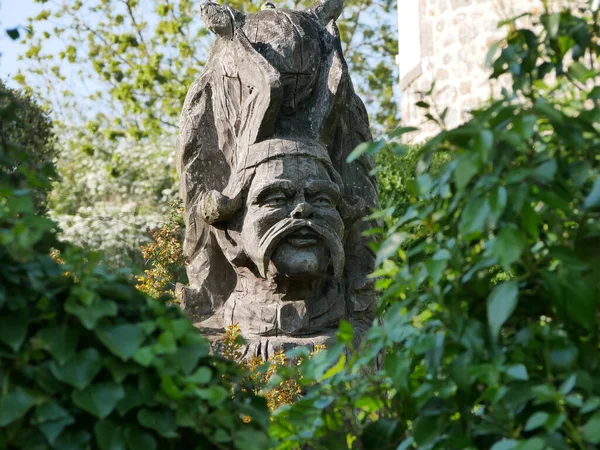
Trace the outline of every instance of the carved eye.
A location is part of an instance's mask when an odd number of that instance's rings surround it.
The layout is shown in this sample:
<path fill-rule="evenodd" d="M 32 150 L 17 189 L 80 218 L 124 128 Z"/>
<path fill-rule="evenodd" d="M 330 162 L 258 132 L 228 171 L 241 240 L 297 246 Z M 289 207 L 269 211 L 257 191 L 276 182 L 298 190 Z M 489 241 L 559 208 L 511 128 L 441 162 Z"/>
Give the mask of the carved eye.
<path fill-rule="evenodd" d="M 333 201 L 328 197 L 322 196 L 321 196 L 314 198 L 311 202 L 313 205 L 318 206 L 322 206 L 326 207 L 333 206 Z"/>
<path fill-rule="evenodd" d="M 286 195 L 282 192 L 274 192 L 262 198 L 260 202 L 262 206 L 279 206 L 284 205 L 287 201 Z"/>

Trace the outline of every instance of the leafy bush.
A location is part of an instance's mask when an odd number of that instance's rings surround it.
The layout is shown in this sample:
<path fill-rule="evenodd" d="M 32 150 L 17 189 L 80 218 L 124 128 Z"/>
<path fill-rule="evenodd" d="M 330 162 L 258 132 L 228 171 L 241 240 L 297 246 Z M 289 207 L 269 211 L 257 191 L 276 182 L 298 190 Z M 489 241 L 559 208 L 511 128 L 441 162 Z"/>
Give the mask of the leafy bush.
<path fill-rule="evenodd" d="M 88 256 L 55 240 L 55 223 L 35 213 L 31 187 L 49 186 L 26 166 L 27 153 L 20 147 L 3 142 L 0 148 L 0 274 L 0 440 L 0 449 L 55 449 L 148 450 L 161 448 L 268 449 L 269 442 L 265 431 L 269 418 L 266 402 L 239 388 L 242 373 L 234 363 L 209 354 L 209 345 L 177 307 L 168 306 L 144 295 L 126 280 L 108 274 Z M 6 124 L 19 118 L 10 98 L 0 109 L 0 120 Z M 59 265 L 50 255 L 51 246 L 59 249 L 66 265 Z"/>
<path fill-rule="evenodd" d="M 542 450 L 593 449 L 600 445 L 600 374 L 599 332 L 600 244 L 600 48 L 597 1 L 588 6 L 530 16 L 531 28 L 520 28 L 510 20 L 508 37 L 492 48 L 493 78 L 504 76 L 512 83 L 499 99 L 472 114 L 473 118 L 461 127 L 441 132 L 423 147 L 415 178 L 416 200 L 392 225 L 378 251 L 378 286 L 384 290 L 381 305 L 382 323 L 372 327 L 362 348 L 353 349 L 352 328 L 345 323 L 338 333 L 340 344 L 312 360 L 305 360 L 300 368 L 308 393 L 298 403 L 278 410 L 271 432 L 283 448 L 314 448 L 403 449 L 445 449 Z M 453 156 L 439 171 L 429 172 L 426 165 L 442 151 Z M 382 369 L 376 369 L 383 352 Z"/>
<path fill-rule="evenodd" d="M 14 90 L 9 88 L 0 79 L 0 106 L 4 111 L 14 113 L 14 120 L 0 120 L 0 142 L 4 145 L 10 145 L 27 154 L 27 158 L 20 161 L 31 175 L 40 174 L 44 179 L 52 175 L 51 164 L 57 155 L 56 140 L 53 130 L 52 123 L 47 112 L 27 93 Z M 33 194 L 34 204 L 39 212 L 45 212 L 47 192 L 38 185 Z M 14 170 L 14 168 L 3 167 L 8 170 Z"/>
<path fill-rule="evenodd" d="M 422 145 L 403 146 L 393 141 L 392 143 L 376 154 L 377 174 L 379 185 L 378 193 L 381 206 L 389 220 L 395 217 L 402 217 L 412 202 L 416 201 L 418 194 L 415 172 L 421 156 Z M 434 155 L 430 167 L 430 174 L 434 174 L 444 163 L 450 159 L 450 155 L 446 152 L 440 152 Z"/>
<path fill-rule="evenodd" d="M 300 398 L 301 394 L 297 379 L 291 378 L 280 380 L 276 375 L 278 368 L 290 365 L 294 362 L 286 357 L 284 350 L 278 351 L 265 362 L 261 356 L 253 356 L 249 359 L 243 359 L 243 351 L 245 343 L 241 335 L 240 327 L 236 324 L 228 326 L 225 333 L 220 340 L 219 350 L 221 354 L 229 360 L 238 362 L 245 372 L 245 376 L 242 382 L 243 389 L 265 398 L 271 412 L 283 405 L 292 404 Z M 310 357 L 324 349 L 325 345 L 316 345 L 314 351 L 308 356 Z"/>
<path fill-rule="evenodd" d="M 92 130 L 64 131 L 59 147 L 60 151 L 57 160 L 57 171 L 61 180 L 54 183 L 48 202 L 50 216 L 61 226 L 61 238 L 87 250 L 100 251 L 104 253 L 104 263 L 112 267 L 137 269 L 142 267 L 143 259 L 140 247 L 151 241 L 147 230 L 158 230 L 168 217 L 171 202 L 175 200 L 177 192 L 173 162 L 174 148 L 170 139 L 122 140 L 118 142 L 104 138 Z"/>
<path fill-rule="evenodd" d="M 187 280 L 185 259 L 182 246 L 184 227 L 181 201 L 172 203 L 166 222 L 160 229 L 148 231 L 153 242 L 142 246 L 141 250 L 145 261 L 145 266 L 150 268 L 144 270 L 144 274 L 137 277 L 138 284 L 136 288 L 155 298 L 165 295 L 174 299 L 176 286 L 178 282 L 186 284 Z"/>

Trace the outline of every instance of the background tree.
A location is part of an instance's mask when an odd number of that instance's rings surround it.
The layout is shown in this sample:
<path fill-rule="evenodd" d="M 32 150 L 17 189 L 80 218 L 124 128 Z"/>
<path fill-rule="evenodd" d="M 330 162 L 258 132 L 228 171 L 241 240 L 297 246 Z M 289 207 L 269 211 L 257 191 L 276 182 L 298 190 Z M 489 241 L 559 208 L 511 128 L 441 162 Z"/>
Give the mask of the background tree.
<path fill-rule="evenodd" d="M 15 120 L 0 120 L 0 141 L 7 145 L 11 145 L 28 156 L 23 160 L 21 170 L 26 169 L 34 180 L 36 174 L 41 175 L 45 178 L 51 175 L 49 171 L 49 165 L 57 155 L 58 151 L 56 139 L 48 112 L 34 100 L 30 94 L 7 88 L 4 82 L 0 79 L 0 108 L 11 111 L 15 116 Z M 34 199 L 36 210 L 43 213 L 46 209 L 47 191 L 41 187 L 35 191 Z M 10 170 L 16 173 L 17 167 Z"/>
<path fill-rule="evenodd" d="M 96 134 L 96 128 L 65 131 L 60 142 L 60 155 L 57 159 L 57 171 L 60 179 L 55 183 L 48 201 L 51 216 L 61 227 L 61 237 L 86 249 L 102 251 L 106 262 L 114 267 L 140 268 L 145 261 L 139 247 L 151 241 L 148 231 L 160 228 L 167 218 L 171 203 L 177 198 L 177 190 L 173 162 L 174 148 L 172 140 L 147 138 L 139 142 L 128 138 L 115 141 Z"/>
<path fill-rule="evenodd" d="M 80 117 L 97 122 L 99 131 L 114 137 L 126 134 L 137 139 L 143 136 L 174 134 L 177 128 L 177 120 L 189 85 L 202 70 L 208 50 L 213 40 L 199 17 L 199 1 L 185 0 L 158 1 L 154 0 L 36 0 L 44 4 L 44 10 L 28 23 L 33 33 L 26 39 L 30 46 L 24 57 L 32 63 L 32 70 L 17 75 L 17 80 L 30 86 L 45 85 L 46 95 L 56 107 L 59 121 L 66 123 Z M 387 0 L 370 1 L 353 0 L 347 2 L 339 25 L 348 61 L 359 91 L 365 99 L 374 123 L 384 128 L 396 123 L 397 111 L 393 93 L 397 41 L 394 29 L 394 2 Z M 227 4 L 246 13 L 259 9 L 262 3 L 249 3 L 236 0 Z M 49 39 L 61 39 L 65 49 L 58 54 L 49 54 L 45 47 Z M 276 5 L 280 7 L 307 7 L 311 2 L 304 0 Z"/>

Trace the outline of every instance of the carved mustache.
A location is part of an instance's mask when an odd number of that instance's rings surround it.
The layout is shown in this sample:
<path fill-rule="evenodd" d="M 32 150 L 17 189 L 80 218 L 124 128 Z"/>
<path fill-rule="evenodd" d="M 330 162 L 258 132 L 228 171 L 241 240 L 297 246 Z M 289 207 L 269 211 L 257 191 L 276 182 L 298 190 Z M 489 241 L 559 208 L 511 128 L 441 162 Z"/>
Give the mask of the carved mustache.
<path fill-rule="evenodd" d="M 259 250 L 262 257 L 258 265 L 258 270 L 262 277 L 266 277 L 268 264 L 276 247 L 282 239 L 302 228 L 307 228 L 316 233 L 324 242 L 329 248 L 334 270 L 335 277 L 339 279 L 342 274 L 344 266 L 344 252 L 343 245 L 340 238 L 337 233 L 328 226 L 319 223 L 311 220 L 287 218 L 277 223 L 266 232 L 259 242 Z"/>

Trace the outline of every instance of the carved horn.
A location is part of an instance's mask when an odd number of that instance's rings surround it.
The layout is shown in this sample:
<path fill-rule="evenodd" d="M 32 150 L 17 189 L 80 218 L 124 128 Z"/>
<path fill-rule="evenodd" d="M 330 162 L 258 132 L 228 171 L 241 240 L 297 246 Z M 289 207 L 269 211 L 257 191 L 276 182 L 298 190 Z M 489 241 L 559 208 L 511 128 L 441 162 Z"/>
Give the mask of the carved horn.
<path fill-rule="evenodd" d="M 200 5 L 200 11 L 201 17 L 207 27 L 218 36 L 231 39 L 233 36 L 235 29 L 242 26 L 245 20 L 245 14 L 242 13 L 229 7 L 225 7 L 209 1 Z"/>
<path fill-rule="evenodd" d="M 237 197 L 231 198 L 215 190 L 211 190 L 202 194 L 198 203 L 198 214 L 208 225 L 213 225 L 219 222 L 231 219 L 235 213 L 242 205 L 242 196 L 238 195 Z"/>
<path fill-rule="evenodd" d="M 331 21 L 334 20 L 335 21 L 341 14 L 343 10 L 344 4 L 344 0 L 318 0 L 310 6 L 308 10 L 314 13 L 319 19 L 321 23 L 325 26 Z"/>

